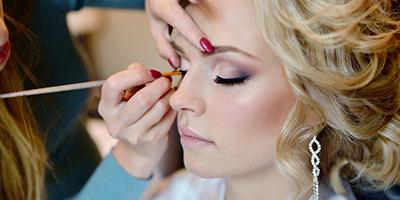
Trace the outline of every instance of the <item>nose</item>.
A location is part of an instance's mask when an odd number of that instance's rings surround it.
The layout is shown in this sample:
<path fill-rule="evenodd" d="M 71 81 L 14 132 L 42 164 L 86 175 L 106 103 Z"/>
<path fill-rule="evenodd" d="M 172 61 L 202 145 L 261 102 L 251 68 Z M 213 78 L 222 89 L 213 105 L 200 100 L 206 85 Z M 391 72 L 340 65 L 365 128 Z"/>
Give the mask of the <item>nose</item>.
<path fill-rule="evenodd" d="M 190 113 L 195 116 L 201 115 L 205 110 L 205 105 L 203 97 L 204 87 L 203 81 L 200 72 L 195 70 L 195 66 L 192 65 L 182 80 L 177 90 L 171 97 L 169 102 L 171 107 L 176 111 L 185 111 Z"/>

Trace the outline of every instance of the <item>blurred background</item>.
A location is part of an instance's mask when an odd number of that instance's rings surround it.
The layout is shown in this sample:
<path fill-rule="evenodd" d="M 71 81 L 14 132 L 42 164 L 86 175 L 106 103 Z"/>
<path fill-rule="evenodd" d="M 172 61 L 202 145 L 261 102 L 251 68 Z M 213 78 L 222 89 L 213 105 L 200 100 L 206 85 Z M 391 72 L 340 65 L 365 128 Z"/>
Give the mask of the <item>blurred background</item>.
<path fill-rule="evenodd" d="M 161 71 L 171 71 L 171 69 L 166 61 L 162 60 L 158 55 L 154 44 L 150 35 L 148 22 L 144 11 L 113 9 L 86 8 L 76 12 L 69 13 L 67 18 L 70 31 L 71 31 L 75 44 L 88 68 L 93 80 L 105 79 L 111 75 L 126 68 L 129 64 L 137 62 L 151 68 Z M 100 88 L 93 90 L 93 96 L 88 105 L 87 114 L 82 117 L 86 125 L 91 136 L 97 145 L 102 156 L 107 154 L 115 143 L 115 140 L 108 136 L 107 130 L 104 123 L 97 113 L 97 109 L 99 98 Z"/>

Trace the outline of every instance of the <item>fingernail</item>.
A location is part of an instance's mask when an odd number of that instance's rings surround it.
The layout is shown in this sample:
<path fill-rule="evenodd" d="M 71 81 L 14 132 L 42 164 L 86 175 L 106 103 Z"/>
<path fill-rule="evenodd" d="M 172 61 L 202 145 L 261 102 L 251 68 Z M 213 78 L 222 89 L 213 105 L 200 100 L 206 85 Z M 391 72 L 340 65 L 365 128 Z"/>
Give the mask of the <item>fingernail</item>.
<path fill-rule="evenodd" d="M 162 76 L 161 72 L 160 72 L 156 70 L 150 70 L 151 76 L 154 78 L 158 78 Z"/>
<path fill-rule="evenodd" d="M 173 63 L 171 59 L 168 59 L 168 62 L 171 67 L 175 69 L 177 68 Z"/>
<path fill-rule="evenodd" d="M 202 39 L 201 37 L 200 44 L 207 54 L 208 53 L 214 53 L 215 49 L 214 48 L 208 39 L 207 39 L 203 37 Z"/>
<path fill-rule="evenodd" d="M 169 82 L 172 82 L 172 77 L 168 76 L 165 77 L 167 78 L 171 81 Z"/>

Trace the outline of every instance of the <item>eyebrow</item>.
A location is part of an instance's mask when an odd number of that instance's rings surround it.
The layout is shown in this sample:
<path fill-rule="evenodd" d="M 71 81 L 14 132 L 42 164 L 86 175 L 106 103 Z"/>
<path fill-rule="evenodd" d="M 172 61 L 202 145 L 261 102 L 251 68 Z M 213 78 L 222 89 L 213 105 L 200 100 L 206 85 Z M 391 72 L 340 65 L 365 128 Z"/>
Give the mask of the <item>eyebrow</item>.
<path fill-rule="evenodd" d="M 231 46 L 225 45 L 221 45 L 223 46 L 214 46 L 215 50 L 214 53 L 210 54 L 203 52 L 202 51 L 202 56 L 204 57 L 211 56 L 217 54 L 229 52 L 233 52 L 238 53 L 243 55 L 254 59 L 259 60 L 259 58 L 239 48 Z M 173 41 L 169 43 L 179 52 L 185 55 L 187 55 L 186 54 L 182 47 L 181 47 L 174 42 Z"/>

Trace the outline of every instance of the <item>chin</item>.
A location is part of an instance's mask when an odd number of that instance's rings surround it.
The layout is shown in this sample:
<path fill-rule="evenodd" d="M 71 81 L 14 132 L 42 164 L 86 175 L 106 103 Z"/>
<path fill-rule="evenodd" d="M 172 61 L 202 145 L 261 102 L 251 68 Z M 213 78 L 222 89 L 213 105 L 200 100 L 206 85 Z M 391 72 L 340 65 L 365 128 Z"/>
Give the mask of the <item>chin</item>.
<path fill-rule="evenodd" d="M 203 178 L 218 178 L 223 177 L 223 173 L 219 173 L 218 167 L 217 169 L 218 164 L 214 162 L 207 159 L 204 159 L 204 157 L 191 155 L 190 153 L 184 152 L 184 165 L 187 170 L 196 175 Z"/>

